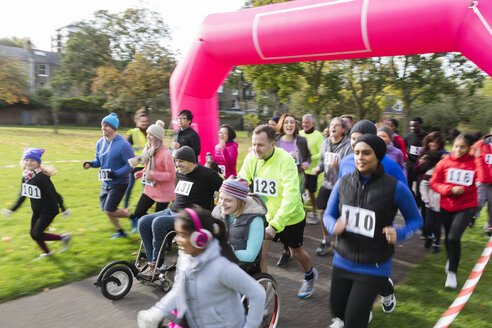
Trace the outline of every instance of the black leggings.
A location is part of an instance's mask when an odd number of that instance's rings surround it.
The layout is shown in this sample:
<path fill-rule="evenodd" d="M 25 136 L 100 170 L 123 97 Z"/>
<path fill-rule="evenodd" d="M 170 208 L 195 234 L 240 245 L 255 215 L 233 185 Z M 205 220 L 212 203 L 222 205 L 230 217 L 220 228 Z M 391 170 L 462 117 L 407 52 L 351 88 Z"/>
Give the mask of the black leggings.
<path fill-rule="evenodd" d="M 387 277 L 381 277 L 354 273 L 335 267 L 333 267 L 330 297 L 331 308 L 334 316 L 339 318 L 344 321 L 344 328 L 363 328 L 367 327 L 370 312 L 375 299 L 379 292 L 387 286 L 388 282 Z"/>
<path fill-rule="evenodd" d="M 442 220 L 445 230 L 445 242 L 449 264 L 449 271 L 456 273 L 457 272 L 460 258 L 461 248 L 461 237 L 471 219 L 472 219 L 473 215 L 472 208 L 456 212 L 448 212 L 443 209 L 441 210 L 442 216 Z"/>
<path fill-rule="evenodd" d="M 156 207 L 155 212 L 158 212 L 163 210 L 167 208 L 169 203 L 169 202 L 164 203 L 156 202 L 152 199 L 146 195 L 142 193 L 136 208 L 134 212 L 131 216 L 130 219 L 136 218 L 140 218 L 145 215 L 146 215 L 149 208 L 155 203 L 156 203 Z"/>
<path fill-rule="evenodd" d="M 49 250 L 45 243 L 46 240 L 61 240 L 61 236 L 56 234 L 46 233 L 44 232 L 52 222 L 57 214 L 33 213 L 31 221 L 31 227 L 30 234 L 33 240 L 37 242 L 39 246 L 45 253 L 49 253 Z"/>
<path fill-rule="evenodd" d="M 427 237 L 430 237 L 433 233 L 434 235 L 436 243 L 440 243 L 441 233 L 441 214 L 440 212 L 436 212 L 430 208 L 429 207 L 425 207 L 426 219 L 425 225 L 425 229 L 427 234 Z"/>

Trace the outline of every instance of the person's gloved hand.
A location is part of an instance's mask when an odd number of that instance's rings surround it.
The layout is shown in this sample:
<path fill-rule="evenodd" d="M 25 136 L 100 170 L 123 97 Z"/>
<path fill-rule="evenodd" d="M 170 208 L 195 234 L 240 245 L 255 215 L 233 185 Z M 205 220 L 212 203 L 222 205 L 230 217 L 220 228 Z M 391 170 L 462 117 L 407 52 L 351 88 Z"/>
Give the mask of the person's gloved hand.
<path fill-rule="evenodd" d="M 13 212 L 13 211 L 9 209 L 3 208 L 1 211 L 3 216 L 9 217 Z"/>
<path fill-rule="evenodd" d="M 113 179 L 113 180 L 117 177 L 115 173 L 113 171 L 109 171 L 107 174 L 107 176 L 109 179 Z"/>
<path fill-rule="evenodd" d="M 83 168 L 86 169 L 90 168 L 91 166 L 92 168 L 92 162 L 90 161 L 85 161 L 83 164 Z"/>
<path fill-rule="evenodd" d="M 66 209 L 66 210 L 62 212 L 62 215 L 66 217 L 70 215 L 71 214 L 71 210 L 70 209 Z"/>
<path fill-rule="evenodd" d="M 142 310 L 138 312 L 137 320 L 139 328 L 157 328 L 159 322 L 163 319 L 162 312 L 153 306 L 152 308 L 151 308 L 147 310 Z"/>

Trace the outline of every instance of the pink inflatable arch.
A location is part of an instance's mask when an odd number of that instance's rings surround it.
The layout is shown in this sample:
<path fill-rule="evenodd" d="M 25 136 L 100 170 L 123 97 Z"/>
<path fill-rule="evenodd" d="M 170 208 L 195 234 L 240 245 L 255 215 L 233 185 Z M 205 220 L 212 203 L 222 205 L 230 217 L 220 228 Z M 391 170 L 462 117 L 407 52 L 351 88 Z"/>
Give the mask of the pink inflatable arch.
<path fill-rule="evenodd" d="M 177 66 L 171 78 L 170 87 L 173 122 L 181 109 L 189 109 L 194 113 L 193 126 L 200 135 L 202 144 L 201 163 L 208 151 L 212 152 L 218 140 L 218 110 L 217 91 L 232 68 L 237 65 L 244 65 L 356 58 L 442 52 L 460 52 L 490 75 L 492 70 L 492 1 L 442 0 L 408 0 L 404 1 L 386 0 L 300 0 L 241 10 L 234 12 L 209 15 L 204 21 L 199 35 L 184 59 Z"/>

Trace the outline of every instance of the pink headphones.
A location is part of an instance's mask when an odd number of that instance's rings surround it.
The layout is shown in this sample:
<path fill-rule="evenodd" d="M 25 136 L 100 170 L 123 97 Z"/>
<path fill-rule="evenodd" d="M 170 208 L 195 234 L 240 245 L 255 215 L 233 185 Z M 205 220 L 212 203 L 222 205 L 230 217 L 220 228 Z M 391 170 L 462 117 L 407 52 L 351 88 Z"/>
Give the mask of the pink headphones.
<path fill-rule="evenodd" d="M 203 229 L 197 213 L 193 210 L 189 208 L 183 209 L 190 215 L 194 223 L 196 230 L 191 234 L 190 239 L 190 243 L 195 247 L 199 249 L 204 249 L 213 238 L 211 233 L 207 229 Z"/>

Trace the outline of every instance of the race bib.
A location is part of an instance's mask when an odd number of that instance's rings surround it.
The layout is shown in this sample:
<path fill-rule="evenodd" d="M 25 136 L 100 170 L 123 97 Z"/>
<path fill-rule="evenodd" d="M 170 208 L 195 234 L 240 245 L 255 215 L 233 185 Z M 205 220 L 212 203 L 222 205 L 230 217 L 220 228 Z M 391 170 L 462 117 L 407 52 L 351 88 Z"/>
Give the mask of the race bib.
<path fill-rule="evenodd" d="M 466 170 L 452 168 L 447 171 L 446 178 L 446 182 L 465 186 L 470 186 L 473 182 L 474 175 L 474 171 Z"/>
<path fill-rule="evenodd" d="M 98 180 L 101 181 L 112 181 L 112 179 L 108 177 L 109 172 L 111 172 L 111 169 L 102 169 L 98 170 Z"/>
<path fill-rule="evenodd" d="M 191 189 L 193 185 L 193 182 L 187 181 L 179 181 L 175 188 L 175 192 L 176 194 L 180 194 L 185 196 L 189 196 Z"/>
<path fill-rule="evenodd" d="M 328 166 L 331 167 L 335 164 L 333 163 L 340 163 L 340 155 L 336 153 L 331 152 L 327 152 L 325 153 L 324 162 L 324 166 Z"/>
<path fill-rule="evenodd" d="M 486 154 L 485 156 L 485 160 L 486 164 L 492 164 L 492 154 Z"/>
<path fill-rule="evenodd" d="M 375 221 L 376 217 L 375 212 L 370 210 L 343 204 L 342 207 L 342 216 L 347 222 L 346 230 L 350 232 L 362 235 L 370 238 L 374 238 L 375 227 L 376 223 Z"/>
<path fill-rule="evenodd" d="M 141 182 L 142 184 L 147 185 L 153 187 L 155 185 L 155 181 L 149 182 L 150 181 L 146 181 L 146 177 L 147 175 L 145 171 L 142 175 Z"/>
<path fill-rule="evenodd" d="M 21 196 L 24 196 L 30 198 L 37 199 L 41 199 L 41 192 L 39 188 L 39 187 L 32 185 L 24 183 L 23 182 L 22 187 Z"/>
<path fill-rule="evenodd" d="M 220 171 L 219 174 L 223 174 L 224 175 L 226 171 L 225 169 L 225 165 L 218 165 Z"/>
<path fill-rule="evenodd" d="M 412 146 L 410 146 L 410 154 L 417 156 L 419 155 L 422 149 L 422 147 Z"/>
<path fill-rule="evenodd" d="M 254 183 L 253 193 L 264 196 L 271 197 L 277 197 L 278 195 L 278 185 L 276 180 L 264 179 L 256 177 L 254 179 L 253 185 Z"/>

